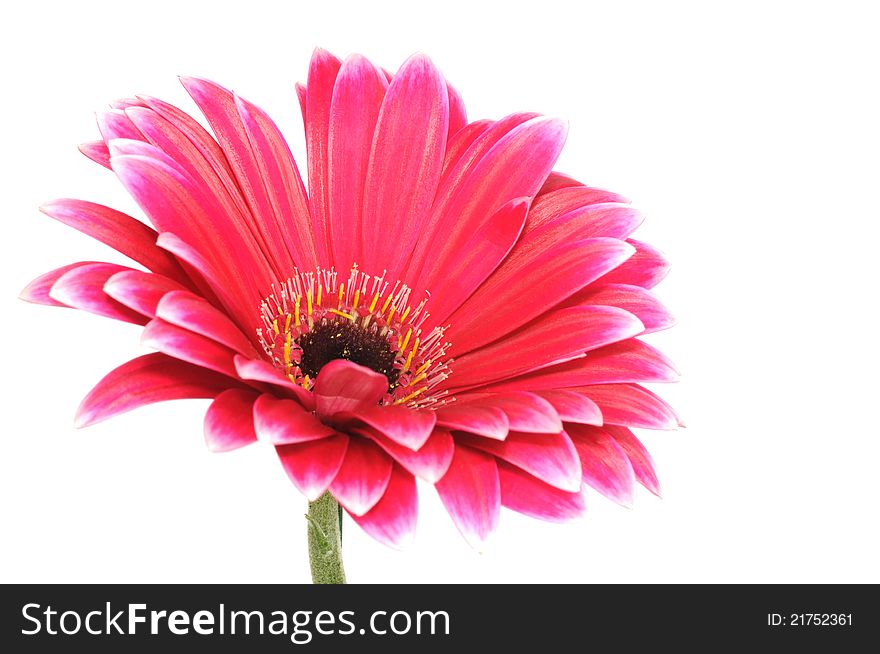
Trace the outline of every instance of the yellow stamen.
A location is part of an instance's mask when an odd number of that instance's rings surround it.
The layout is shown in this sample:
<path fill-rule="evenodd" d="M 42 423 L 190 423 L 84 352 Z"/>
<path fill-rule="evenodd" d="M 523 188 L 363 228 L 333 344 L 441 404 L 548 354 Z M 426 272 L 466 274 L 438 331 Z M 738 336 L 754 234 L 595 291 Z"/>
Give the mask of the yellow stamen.
<path fill-rule="evenodd" d="M 345 285 L 343 282 L 340 286 L 338 294 L 338 308 L 341 308 L 344 292 Z"/>
<path fill-rule="evenodd" d="M 410 328 L 407 332 L 405 337 L 402 343 L 403 344 L 398 347 L 401 352 L 405 351 L 409 342 L 410 338 L 412 334 L 412 328 Z"/>
<path fill-rule="evenodd" d="M 284 360 L 287 365 L 290 366 L 291 362 L 290 358 L 292 341 L 291 340 L 291 335 L 288 331 L 287 336 L 284 345 Z"/>
<path fill-rule="evenodd" d="M 403 369 L 408 370 L 417 351 L 419 346 L 420 339 L 417 337 L 415 340 L 414 345 L 407 358 Z"/>
<path fill-rule="evenodd" d="M 360 296 L 360 291 L 359 289 L 355 291 L 353 306 L 353 308 L 355 311 L 358 307 Z"/>
<path fill-rule="evenodd" d="M 316 302 L 317 306 L 321 306 L 322 302 L 322 293 L 323 287 L 319 283 Z"/>
<path fill-rule="evenodd" d="M 401 323 L 405 322 L 408 315 L 409 315 L 411 308 L 409 305 L 401 317 L 400 320 Z"/>
<path fill-rule="evenodd" d="M 427 386 L 424 386 L 419 389 L 400 399 L 394 402 L 395 405 L 405 403 L 425 392 L 427 390 Z"/>
<path fill-rule="evenodd" d="M 284 330 L 285 332 L 289 332 L 292 317 L 290 313 L 288 313 L 286 317 Z"/>
<path fill-rule="evenodd" d="M 300 319 L 300 296 L 297 296 L 295 302 L 295 324 L 298 328 L 301 322 Z"/>
<path fill-rule="evenodd" d="M 303 379 L 303 383 L 302 384 L 303 388 L 308 389 L 310 381 L 310 379 L 309 375 L 305 375 Z"/>
<path fill-rule="evenodd" d="M 412 380 L 411 384 L 415 384 L 426 378 L 427 374 L 423 372 L 419 374 Z"/>
<path fill-rule="evenodd" d="M 371 314 L 374 310 L 380 296 L 378 291 L 377 291 L 371 302 L 371 303 L 369 307 L 369 311 Z"/>
<path fill-rule="evenodd" d="M 280 334 L 279 324 L 277 319 L 276 319 L 274 320 L 273 321 L 273 329 L 276 335 Z"/>
<path fill-rule="evenodd" d="M 307 289 L 307 315 L 312 317 L 313 311 L 313 305 L 312 294 L 311 289 Z"/>
<path fill-rule="evenodd" d="M 349 314 L 339 310 L 335 309 L 328 309 L 329 312 L 340 316 L 353 321 L 356 317 L 355 315 Z"/>
<path fill-rule="evenodd" d="M 389 296 L 384 303 L 380 312 L 380 315 L 383 315 L 386 310 L 391 302 L 392 301 L 392 297 L 390 294 Z"/>
<path fill-rule="evenodd" d="M 392 305 L 391 309 L 388 316 L 387 321 L 389 323 L 391 323 L 393 317 L 396 310 L 396 305 Z"/>
<path fill-rule="evenodd" d="M 429 359 L 428 358 L 415 372 L 415 374 L 418 375 L 422 373 L 429 367 L 433 360 Z"/>

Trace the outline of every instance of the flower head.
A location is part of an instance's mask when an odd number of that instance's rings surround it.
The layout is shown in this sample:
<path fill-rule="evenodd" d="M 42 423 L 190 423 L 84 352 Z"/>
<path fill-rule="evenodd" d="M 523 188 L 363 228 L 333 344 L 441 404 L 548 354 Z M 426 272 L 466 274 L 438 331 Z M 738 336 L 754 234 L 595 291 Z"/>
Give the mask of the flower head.
<path fill-rule="evenodd" d="M 158 351 L 132 360 L 109 373 L 83 400 L 76 421 L 85 426 L 149 403 L 178 398 L 212 398 L 204 430 L 209 449 L 224 452 L 261 440 L 271 444 L 293 484 L 312 501 L 328 489 L 361 527 L 386 545 L 401 546 L 413 536 L 417 512 L 416 477 L 433 484 L 457 527 L 472 543 L 482 541 L 496 526 L 501 506 L 546 520 L 566 520 L 582 514 L 584 483 L 623 505 L 630 502 L 635 481 L 659 491 L 651 459 L 630 428 L 668 429 L 679 423 L 669 406 L 639 384 L 674 379 L 671 362 L 637 336 L 670 326 L 670 316 L 649 292 L 667 270 L 659 252 L 629 237 L 643 218 L 624 198 L 552 171 L 567 133 L 563 122 L 527 113 L 468 123 L 461 98 L 425 56 L 412 56 L 393 77 L 358 55 L 343 62 L 319 49 L 312 58 L 306 86 L 297 87 L 305 125 L 308 190 L 280 130 L 261 109 L 215 83 L 186 77 L 181 81 L 206 118 L 214 136 L 184 111 L 151 97 L 122 100 L 97 117 L 102 140 L 80 147 L 84 154 L 116 173 L 152 225 L 90 201 L 58 200 L 42 207 L 43 212 L 112 246 L 146 270 L 90 261 L 70 264 L 35 279 L 21 295 L 28 301 L 77 308 L 144 326 L 143 341 Z"/>

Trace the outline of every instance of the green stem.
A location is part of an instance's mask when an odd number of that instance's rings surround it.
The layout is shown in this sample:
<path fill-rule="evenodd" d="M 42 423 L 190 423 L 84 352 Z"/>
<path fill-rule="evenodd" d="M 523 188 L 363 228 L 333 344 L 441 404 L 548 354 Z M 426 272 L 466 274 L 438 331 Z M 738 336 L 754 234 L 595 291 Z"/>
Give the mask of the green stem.
<path fill-rule="evenodd" d="M 336 500 L 329 492 L 325 493 L 315 501 L 309 503 L 309 511 L 306 517 L 308 521 L 308 543 L 310 564 L 313 584 L 346 584 L 342 555 L 342 512 Z"/>

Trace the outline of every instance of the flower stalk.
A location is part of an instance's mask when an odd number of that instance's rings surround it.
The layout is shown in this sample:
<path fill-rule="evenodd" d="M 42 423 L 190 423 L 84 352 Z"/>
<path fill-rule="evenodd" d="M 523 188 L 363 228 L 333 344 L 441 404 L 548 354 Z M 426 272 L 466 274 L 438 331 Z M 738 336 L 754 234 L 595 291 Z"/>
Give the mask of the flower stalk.
<path fill-rule="evenodd" d="M 342 555 L 342 513 L 339 504 L 329 492 L 325 493 L 315 501 L 309 503 L 307 536 L 312 579 L 315 584 L 346 584 Z"/>

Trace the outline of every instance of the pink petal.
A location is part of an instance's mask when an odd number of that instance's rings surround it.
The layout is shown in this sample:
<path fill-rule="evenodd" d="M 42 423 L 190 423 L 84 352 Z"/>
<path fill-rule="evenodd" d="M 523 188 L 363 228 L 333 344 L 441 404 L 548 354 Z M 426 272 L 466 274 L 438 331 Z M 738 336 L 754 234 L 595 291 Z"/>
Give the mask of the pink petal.
<path fill-rule="evenodd" d="M 312 388 L 318 414 L 322 418 L 331 418 L 335 413 L 348 412 L 355 412 L 362 407 L 375 406 L 388 390 L 388 381 L 385 376 L 347 360 L 339 359 L 329 362 L 321 368 L 313 389 Z"/>
<path fill-rule="evenodd" d="M 353 520 L 372 537 L 387 546 L 397 549 L 403 549 L 411 544 L 415 533 L 418 510 L 418 499 L 415 478 L 399 466 L 395 465 L 385 493 L 376 505 L 368 512 L 362 516 L 352 515 Z"/>
<path fill-rule="evenodd" d="M 623 284 L 611 284 L 599 286 L 592 285 L 568 299 L 567 304 L 576 305 L 583 304 L 613 306 L 626 310 L 639 318 L 645 327 L 645 333 L 655 332 L 671 327 L 675 322 L 673 317 L 663 305 L 647 290 L 638 286 Z"/>
<path fill-rule="evenodd" d="M 329 232 L 333 261 L 339 270 L 345 271 L 354 263 L 363 261 L 361 253 L 362 212 L 364 200 L 364 189 L 375 127 L 388 84 L 381 72 L 366 59 L 355 54 L 344 62 L 338 74 L 333 91 L 329 122 Z"/>
<path fill-rule="evenodd" d="M 156 310 L 160 300 L 166 294 L 173 291 L 185 291 L 184 287 L 177 282 L 162 275 L 135 270 L 127 270 L 113 274 L 103 286 L 104 292 L 111 297 L 122 304 L 150 318 L 156 318 Z"/>
<path fill-rule="evenodd" d="M 504 394 L 464 394 L 457 396 L 462 406 L 466 406 L 473 402 L 479 406 L 486 406 L 497 407 L 504 411 L 508 418 L 510 430 L 535 433 L 557 433 L 562 431 L 563 427 L 562 421 L 551 403 L 536 394 L 527 392 L 513 392 Z"/>
<path fill-rule="evenodd" d="M 533 203 L 530 219 L 536 227 L 543 225 L 557 217 L 562 216 L 576 210 L 585 208 L 593 205 L 607 203 L 629 204 L 629 200 L 615 193 L 603 189 L 585 186 L 577 182 L 564 186 L 560 186 L 550 191 L 546 191 L 547 183 Z"/>
<path fill-rule="evenodd" d="M 547 314 L 501 340 L 463 355 L 458 355 L 451 367 L 454 373 L 454 383 L 463 385 L 476 386 L 500 379 L 512 377 L 579 356 L 583 353 L 633 336 L 643 331 L 642 323 L 628 312 L 612 307 L 583 306 L 558 310 Z"/>
<path fill-rule="evenodd" d="M 188 291 L 171 291 L 162 297 L 156 310 L 156 316 L 167 322 L 208 337 L 228 347 L 245 356 L 253 357 L 257 355 L 253 345 L 237 326 L 222 312 L 214 307 L 204 299 Z"/>
<path fill-rule="evenodd" d="M 352 514 L 360 516 L 372 509 L 385 493 L 392 474 L 393 462 L 379 447 L 366 438 L 351 438 L 342 465 L 330 486 L 330 491 L 343 507 Z"/>
<path fill-rule="evenodd" d="M 258 438 L 276 445 L 285 445 L 296 444 L 326 438 L 333 435 L 335 431 L 322 423 L 295 401 L 287 399 L 280 399 L 268 394 L 263 394 L 255 401 L 253 409 L 255 431 Z"/>
<path fill-rule="evenodd" d="M 102 379 L 83 400 L 77 412 L 75 421 L 78 428 L 88 426 L 147 404 L 176 399 L 197 398 L 212 398 L 229 388 L 241 387 L 241 384 L 224 376 L 201 367 L 171 358 L 161 353 L 151 353 L 132 360 L 113 370 Z"/>
<path fill-rule="evenodd" d="M 327 489 L 336 476 L 342 465 L 350 440 L 347 435 L 338 434 L 324 439 L 277 446 L 276 451 L 284 469 L 293 484 L 311 501 L 317 500 Z"/>
<path fill-rule="evenodd" d="M 611 424 L 652 429 L 670 430 L 683 426 L 672 408 L 658 396 L 644 388 L 635 384 L 606 384 L 579 387 L 575 390 L 585 392 L 601 409 L 605 424 Z"/>
<path fill-rule="evenodd" d="M 528 516 L 553 522 L 564 522 L 581 517 L 586 509 L 582 492 L 566 492 L 545 483 L 522 470 L 503 461 L 497 461 L 500 482 L 501 504 L 505 507 Z"/>
<path fill-rule="evenodd" d="M 240 98 L 236 98 L 237 107 L 251 144 L 260 173 L 259 178 L 255 178 L 254 184 L 262 178 L 275 219 L 274 225 L 267 219 L 266 240 L 272 252 L 276 252 L 276 259 L 284 262 L 284 251 L 280 244 L 285 245 L 293 260 L 302 269 L 313 269 L 319 264 L 313 240 L 307 193 L 300 174 L 288 145 L 277 127 L 267 114 L 257 107 Z"/>
<path fill-rule="evenodd" d="M 614 270 L 595 281 L 597 285 L 618 284 L 625 284 L 634 285 L 649 289 L 655 286 L 665 277 L 669 270 L 669 265 L 664 256 L 656 249 L 646 243 L 632 239 L 627 240 L 637 251 L 630 259 Z"/>
<path fill-rule="evenodd" d="M 488 438 L 502 440 L 506 438 L 509 430 L 509 419 L 502 409 L 494 407 L 470 405 L 462 405 L 458 403 L 451 403 L 436 410 L 437 420 L 437 426 L 452 430 L 460 430 Z"/>
<path fill-rule="evenodd" d="M 172 357 L 207 368 L 234 378 L 238 377 L 233 362 L 234 352 L 213 340 L 166 322 L 160 319 L 153 319 L 147 324 L 142 333 L 141 341 L 143 345 L 154 348 Z"/>
<path fill-rule="evenodd" d="M 79 145 L 78 148 L 81 153 L 93 161 L 109 169 L 110 169 L 110 155 L 107 147 L 103 140 L 99 141 L 84 143 Z"/>
<path fill-rule="evenodd" d="M 236 305 L 236 297 L 224 291 L 224 283 L 217 268 L 197 249 L 191 246 L 176 235 L 170 232 L 164 232 L 159 234 L 157 241 L 158 246 L 172 253 L 181 263 L 198 288 L 199 292 L 208 299 L 227 308 L 231 316 L 239 318 L 245 314 L 239 313 L 237 317 L 235 311 L 242 308 L 240 304 Z M 252 319 L 252 315 L 249 315 L 247 325 Z M 213 292 L 216 288 L 218 293 Z"/>
<path fill-rule="evenodd" d="M 480 390 L 548 390 L 598 384 L 634 382 L 672 382 L 678 380 L 678 373 L 671 361 L 656 349 L 639 340 L 632 338 L 593 350 L 584 358 L 568 361 L 508 380 L 502 381 Z"/>
<path fill-rule="evenodd" d="M 528 209 L 528 198 L 518 198 L 502 206 L 489 221 L 480 228 L 463 247 L 459 257 L 450 268 L 446 270 L 440 286 L 436 288 L 430 306 L 434 324 L 440 324 L 460 306 L 498 266 L 514 245 L 524 225 Z"/>
<path fill-rule="evenodd" d="M 456 435 L 456 445 L 463 444 L 485 451 L 522 469 L 539 479 L 561 490 L 577 493 L 581 487 L 582 470 L 578 454 L 568 435 L 564 432 L 553 434 L 535 434 L 511 431 L 505 441 L 498 441 L 463 435 Z"/>
<path fill-rule="evenodd" d="M 497 526 L 500 514 L 500 487 L 498 471 L 494 456 L 456 443 L 455 453 L 451 465 L 444 476 L 435 486 L 443 504 L 463 537 L 474 547 L 479 547 Z"/>
<path fill-rule="evenodd" d="M 553 170 L 548 176 L 538 195 L 540 197 L 551 193 L 557 190 L 570 187 L 581 186 L 581 183 L 573 178 L 565 174 Z"/>
<path fill-rule="evenodd" d="M 517 329 L 622 263 L 633 253 L 632 247 L 618 239 L 598 238 L 578 242 L 566 243 L 519 267 L 501 266 L 449 319 L 451 326 L 445 337 L 453 343 L 455 352 L 468 352 Z M 523 285 L 522 279 L 542 279 L 548 282 Z"/>
<path fill-rule="evenodd" d="M 466 154 L 470 152 L 472 145 L 488 131 L 497 122 L 485 119 L 472 122 L 462 128 L 454 135 L 450 135 L 447 141 L 447 148 L 441 175 L 441 188 L 446 187 L 446 180 L 455 168 L 458 173 L 457 165 Z M 468 159 L 472 161 L 474 157 L 469 156 Z M 529 116 L 534 117 L 535 113 Z M 474 158 L 479 159 L 479 155 Z"/>
<path fill-rule="evenodd" d="M 88 261 L 69 264 L 43 274 L 31 281 L 19 294 L 20 299 L 31 303 L 61 307 L 69 306 L 52 298 L 49 293 L 52 287 L 59 278 L 69 271 L 85 266 L 90 266 L 100 263 Z"/>
<path fill-rule="evenodd" d="M 319 48 L 314 51 L 310 65 L 305 96 L 305 109 L 303 113 L 305 124 L 309 187 L 309 196 L 315 245 L 318 261 L 329 261 L 329 125 L 331 106 L 335 81 L 342 64 L 335 56 Z"/>
<path fill-rule="evenodd" d="M 50 298 L 67 306 L 88 311 L 103 316 L 142 325 L 148 321 L 144 316 L 132 310 L 113 299 L 104 292 L 103 288 L 108 279 L 118 272 L 132 270 L 123 266 L 107 263 L 96 263 L 72 268 L 59 277 L 52 286 L 49 292 Z"/>
<path fill-rule="evenodd" d="M 436 417 L 433 411 L 412 409 L 408 407 L 391 405 L 387 406 L 367 405 L 359 407 L 356 411 L 337 414 L 335 421 L 341 420 L 365 423 L 393 441 L 412 450 L 417 450 L 423 446 L 431 434 L 436 422 Z"/>
<path fill-rule="evenodd" d="M 289 151 L 271 120 L 252 105 L 238 101 L 230 91 L 208 80 L 186 77 L 182 77 L 180 81 L 207 119 L 234 173 L 238 186 L 246 199 L 253 221 L 252 226 L 259 236 L 257 240 L 267 254 L 278 279 L 293 266 L 291 254 L 285 245 L 286 236 L 281 227 L 282 217 L 275 214 L 273 200 L 278 207 L 290 199 L 278 200 L 277 196 L 270 197 L 269 188 L 283 194 L 286 188 L 300 190 L 298 173 L 294 169 Z M 245 126 L 242 118 L 247 118 L 250 130 Z M 252 136 L 257 147 L 251 147 Z"/>
<path fill-rule="evenodd" d="M 451 140 L 456 133 L 467 125 L 467 120 L 466 109 L 461 95 L 447 81 L 448 103 L 449 111 L 448 126 L 447 143 Z"/>
<path fill-rule="evenodd" d="M 373 271 L 388 270 L 391 280 L 400 275 L 416 241 L 424 235 L 424 227 L 438 186 L 448 131 L 448 97 L 444 79 L 425 55 L 414 55 L 406 61 L 390 83 L 378 118 L 364 188 L 363 225 L 369 227 L 362 232 L 363 269 Z"/>
<path fill-rule="evenodd" d="M 482 157 L 467 177 L 456 190 L 454 197 L 444 209 L 443 219 L 438 221 L 436 230 L 425 233 L 421 242 L 430 244 L 430 260 L 433 264 L 430 269 L 424 268 L 416 286 L 416 290 L 437 288 L 441 285 L 443 272 L 459 255 L 471 234 L 479 230 L 500 206 L 515 198 L 534 197 L 560 152 L 568 130 L 561 121 L 544 118 L 536 118 L 516 127 L 498 141 L 486 155 Z M 418 262 L 421 256 L 418 249 L 412 258 Z"/>
<path fill-rule="evenodd" d="M 113 139 L 119 139 L 119 138 L 143 141 L 145 138 L 142 133 L 138 130 L 122 110 L 118 109 L 99 112 L 96 115 L 99 131 L 104 141 L 108 142 Z"/>
<path fill-rule="evenodd" d="M 635 436 L 632 431 L 623 426 L 607 425 L 602 429 L 611 436 L 626 453 L 634 471 L 636 480 L 654 494 L 660 497 L 660 488 L 652 458 L 646 448 Z"/>
<path fill-rule="evenodd" d="M 539 390 L 534 393 L 552 403 L 562 421 L 597 426 L 601 426 L 603 421 L 601 411 L 597 405 L 585 395 L 565 390 Z"/>
<path fill-rule="evenodd" d="M 279 394 L 292 394 L 299 403 L 308 411 L 313 411 L 315 407 L 314 397 L 312 393 L 295 384 L 277 368 L 262 359 L 251 359 L 236 354 L 233 359 L 237 375 L 240 379 L 262 382 L 275 385 L 284 391 L 279 391 Z"/>
<path fill-rule="evenodd" d="M 567 425 L 567 432 L 575 446 L 581 461 L 584 482 L 613 501 L 627 507 L 632 505 L 633 493 L 635 478 L 632 466 L 626 453 L 611 436 L 600 428 L 582 425 Z"/>
<path fill-rule="evenodd" d="M 399 463 L 406 470 L 432 484 L 437 482 L 446 472 L 452 460 L 454 452 L 454 440 L 449 432 L 441 429 L 435 429 L 423 446 L 416 451 L 398 444 L 375 430 L 364 430 L 364 434 L 372 439 Z"/>
<path fill-rule="evenodd" d="M 214 452 L 223 452 L 233 450 L 250 444 L 257 440 L 254 424 L 253 407 L 255 399 L 260 395 L 254 391 L 239 389 L 229 389 L 217 396 L 206 413 L 204 423 L 204 430 L 205 438 L 208 449 Z"/>

